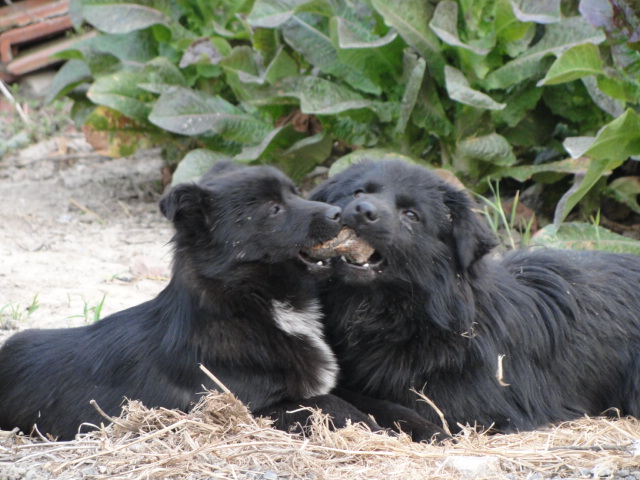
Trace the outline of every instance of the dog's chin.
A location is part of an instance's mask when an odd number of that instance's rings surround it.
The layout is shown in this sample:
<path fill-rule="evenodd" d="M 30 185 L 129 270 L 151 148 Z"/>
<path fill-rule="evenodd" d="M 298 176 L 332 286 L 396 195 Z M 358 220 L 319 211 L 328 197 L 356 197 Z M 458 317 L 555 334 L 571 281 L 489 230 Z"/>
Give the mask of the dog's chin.
<path fill-rule="evenodd" d="M 335 274 L 340 280 L 346 283 L 356 285 L 361 285 L 371 283 L 384 278 L 386 266 L 384 258 L 378 251 L 375 251 L 367 260 L 362 263 L 357 263 L 343 256 L 338 258 L 334 258 L 332 262 Z"/>
<path fill-rule="evenodd" d="M 297 257 L 298 261 L 305 266 L 308 272 L 316 276 L 329 276 L 332 270 L 330 259 L 326 259 L 324 260 L 311 257 L 311 256 L 304 251 L 299 251 Z"/>

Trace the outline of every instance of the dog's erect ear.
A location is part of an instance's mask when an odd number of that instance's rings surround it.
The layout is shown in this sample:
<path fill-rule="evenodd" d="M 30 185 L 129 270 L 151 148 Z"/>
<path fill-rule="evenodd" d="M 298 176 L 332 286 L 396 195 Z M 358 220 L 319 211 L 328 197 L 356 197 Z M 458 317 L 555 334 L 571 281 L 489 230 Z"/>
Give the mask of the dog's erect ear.
<path fill-rule="evenodd" d="M 454 239 L 457 259 L 461 271 L 467 271 L 475 262 L 488 253 L 499 243 L 495 236 L 474 210 L 475 204 L 466 191 L 456 189 L 448 185 L 443 185 L 444 201 L 451 215 L 453 239 Z"/>
<path fill-rule="evenodd" d="M 200 227 L 207 223 L 208 213 L 210 211 L 212 202 L 211 193 L 195 184 L 182 184 L 171 189 L 160 201 L 160 209 L 167 219 L 171 221 L 175 224 L 192 224 L 194 228 Z"/>

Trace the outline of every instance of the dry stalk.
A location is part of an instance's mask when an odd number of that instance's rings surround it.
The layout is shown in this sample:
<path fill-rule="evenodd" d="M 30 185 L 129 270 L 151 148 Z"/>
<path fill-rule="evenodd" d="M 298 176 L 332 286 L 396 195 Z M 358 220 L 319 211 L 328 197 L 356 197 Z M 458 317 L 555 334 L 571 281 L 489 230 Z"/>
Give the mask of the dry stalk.
<path fill-rule="evenodd" d="M 636 469 L 640 461 L 630 448 L 640 437 L 640 421 L 631 418 L 597 419 L 583 418 L 547 429 L 513 435 L 488 435 L 466 426 L 455 438 L 457 442 L 438 445 L 414 444 L 407 435 L 390 437 L 384 433 L 372 433 L 360 425 L 351 425 L 336 431 L 330 430 L 327 416 L 317 411 L 312 414 L 311 436 L 306 438 L 271 429 L 269 420 L 253 418 L 242 404 L 230 394 L 209 394 L 189 413 L 163 409 L 148 410 L 138 402 L 131 402 L 117 421 L 129 429 L 113 424 L 99 431 L 81 435 L 73 442 L 44 442 L 10 433 L 0 434 L 0 471 L 16 462 L 20 465 L 38 465 L 51 471 L 53 476 L 69 467 L 92 466 L 94 480 L 117 478 L 187 478 L 198 480 L 213 478 L 243 478 L 252 472 L 259 474 L 271 469 L 284 478 L 322 478 L 328 480 L 348 480 L 401 478 L 405 479 L 464 480 L 464 474 L 446 466 L 448 458 L 466 456 L 495 458 L 502 470 L 482 474 L 477 478 L 495 478 L 510 474 L 513 478 L 524 480 L 534 472 L 547 476 L 570 476 L 582 468 Z"/>

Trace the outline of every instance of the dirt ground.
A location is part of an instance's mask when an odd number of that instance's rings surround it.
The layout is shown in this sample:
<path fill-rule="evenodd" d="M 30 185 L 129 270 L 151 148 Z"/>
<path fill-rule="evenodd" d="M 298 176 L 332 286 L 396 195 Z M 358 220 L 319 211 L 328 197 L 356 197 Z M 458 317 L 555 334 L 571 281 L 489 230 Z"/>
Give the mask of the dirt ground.
<path fill-rule="evenodd" d="M 152 298 L 165 286 L 168 279 L 171 257 L 171 226 L 158 210 L 158 203 L 162 190 L 161 182 L 163 162 L 158 151 L 141 152 L 130 158 L 112 159 L 96 154 L 80 134 L 40 142 L 15 154 L 7 154 L 0 162 L 0 344 L 17 329 L 65 327 L 93 322 L 102 302 L 101 317 Z"/>

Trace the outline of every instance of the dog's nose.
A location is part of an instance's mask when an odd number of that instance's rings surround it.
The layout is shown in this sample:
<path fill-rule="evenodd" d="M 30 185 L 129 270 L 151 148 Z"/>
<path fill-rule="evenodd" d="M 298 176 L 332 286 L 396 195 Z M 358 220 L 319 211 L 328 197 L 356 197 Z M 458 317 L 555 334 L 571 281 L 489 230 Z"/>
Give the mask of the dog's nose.
<path fill-rule="evenodd" d="M 379 213 L 377 208 L 370 202 L 366 201 L 362 201 L 355 206 L 355 210 L 358 216 L 363 220 L 370 223 L 377 221 L 379 217 Z"/>
<path fill-rule="evenodd" d="M 341 221 L 341 216 L 342 210 L 341 208 L 336 206 L 332 206 L 325 211 L 325 217 L 329 220 L 338 222 Z"/>

